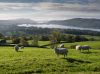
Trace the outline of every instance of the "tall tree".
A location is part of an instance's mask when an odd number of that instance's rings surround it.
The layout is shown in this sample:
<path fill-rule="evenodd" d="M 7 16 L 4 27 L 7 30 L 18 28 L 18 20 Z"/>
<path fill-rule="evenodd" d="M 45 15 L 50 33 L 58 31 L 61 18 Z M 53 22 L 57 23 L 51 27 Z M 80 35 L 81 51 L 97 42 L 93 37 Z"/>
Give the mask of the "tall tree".
<path fill-rule="evenodd" d="M 61 41 L 61 32 L 57 30 L 54 30 L 51 34 L 49 40 L 50 38 L 51 48 L 52 48 L 56 47 L 58 42 L 59 44 Z"/>
<path fill-rule="evenodd" d="M 38 35 L 34 35 L 33 37 L 32 44 L 34 46 L 39 46 L 38 42 L 39 40 L 39 36 Z"/>

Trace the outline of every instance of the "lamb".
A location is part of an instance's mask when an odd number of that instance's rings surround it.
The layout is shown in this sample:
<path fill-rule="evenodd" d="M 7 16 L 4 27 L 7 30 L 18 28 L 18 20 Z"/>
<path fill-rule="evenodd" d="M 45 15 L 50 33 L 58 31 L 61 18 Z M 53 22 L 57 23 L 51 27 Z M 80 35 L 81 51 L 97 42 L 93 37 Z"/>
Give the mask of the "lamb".
<path fill-rule="evenodd" d="M 65 56 L 63 57 L 67 56 L 68 52 L 68 49 L 64 48 L 55 48 L 55 52 L 57 55 L 58 57 L 60 54 L 63 55 Z"/>

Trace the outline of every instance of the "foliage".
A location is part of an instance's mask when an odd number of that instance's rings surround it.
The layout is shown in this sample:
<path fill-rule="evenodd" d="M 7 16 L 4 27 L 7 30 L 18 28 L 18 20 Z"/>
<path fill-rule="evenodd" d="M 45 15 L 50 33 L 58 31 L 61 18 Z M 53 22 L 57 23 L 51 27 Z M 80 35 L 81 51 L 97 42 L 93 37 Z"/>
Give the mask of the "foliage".
<path fill-rule="evenodd" d="M 56 44 L 61 42 L 61 35 L 60 31 L 56 30 L 55 30 L 51 33 L 50 38 L 51 49 L 52 48 L 54 48 L 58 45 Z"/>
<path fill-rule="evenodd" d="M 1 41 L 0 39 L 0 45 L 6 44 L 6 42 L 7 44 L 6 39 L 2 39 Z"/>
<path fill-rule="evenodd" d="M 20 38 L 16 37 L 11 37 L 12 43 L 15 44 L 19 44 L 20 42 Z"/>
<path fill-rule="evenodd" d="M 87 41 L 88 41 L 88 39 L 82 36 L 78 35 L 76 35 L 75 38 L 75 42 Z"/>
<path fill-rule="evenodd" d="M 49 41 L 49 36 L 47 35 L 41 35 L 40 40 L 41 41 Z"/>
<path fill-rule="evenodd" d="M 38 46 L 39 36 L 38 35 L 34 35 L 33 37 L 32 44 L 34 46 Z"/>
<path fill-rule="evenodd" d="M 25 37 L 21 37 L 20 40 L 20 45 L 27 46 L 29 45 Z"/>
<path fill-rule="evenodd" d="M 48 28 L 44 28 L 30 27 L 19 27 L 15 25 L 8 25 L 10 26 L 6 25 L 7 26 L 3 25 L 1 26 L 0 27 L 0 31 L 3 35 L 8 36 L 14 35 L 15 36 L 24 36 L 22 35 L 26 36 L 30 36 L 34 34 L 37 35 L 35 34 L 40 35 L 50 35 L 50 33 L 55 29 Z M 89 35 L 96 36 L 100 36 L 100 32 L 95 31 L 83 30 L 69 29 L 57 29 L 62 33 L 68 34 L 81 35 Z"/>
<path fill-rule="evenodd" d="M 0 35 L 0 39 L 4 38 L 4 36 L 1 32 Z"/>

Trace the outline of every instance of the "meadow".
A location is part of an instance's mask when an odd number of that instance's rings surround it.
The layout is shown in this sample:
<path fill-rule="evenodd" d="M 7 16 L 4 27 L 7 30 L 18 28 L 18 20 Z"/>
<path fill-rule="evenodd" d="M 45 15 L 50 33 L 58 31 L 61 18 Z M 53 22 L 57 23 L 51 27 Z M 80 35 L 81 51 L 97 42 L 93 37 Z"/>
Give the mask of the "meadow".
<path fill-rule="evenodd" d="M 68 48 L 68 52 L 69 51 L 67 56 L 65 59 L 62 55 L 59 57 L 57 57 L 56 54 L 55 54 L 53 49 L 47 48 L 42 48 L 30 47 L 26 47 L 23 49 L 22 49 L 18 52 L 15 51 L 13 47 L 1 46 L 0 47 L 0 74 L 28 74 L 37 73 L 41 73 L 45 74 L 43 73 L 50 74 L 48 73 L 63 74 L 67 74 L 65 73 L 74 74 L 100 74 L 100 41 L 89 41 L 87 42 L 81 42 L 69 43 L 65 43 L 65 47 Z M 76 49 L 70 49 L 69 46 L 73 44 L 80 44 L 82 45 L 87 44 L 91 46 L 93 48 L 89 51 L 91 52 L 84 51 L 80 53 L 81 52 L 74 50 Z M 43 45 L 43 42 L 40 42 L 41 45 Z M 49 42 L 45 42 L 46 45 Z"/>

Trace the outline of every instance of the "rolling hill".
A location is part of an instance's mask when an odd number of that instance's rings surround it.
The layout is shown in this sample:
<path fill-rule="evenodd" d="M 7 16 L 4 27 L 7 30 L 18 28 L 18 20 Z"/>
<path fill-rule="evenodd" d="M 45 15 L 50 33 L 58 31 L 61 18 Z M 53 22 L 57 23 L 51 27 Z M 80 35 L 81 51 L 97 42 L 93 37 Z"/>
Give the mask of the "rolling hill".
<path fill-rule="evenodd" d="M 47 24 L 55 24 L 59 25 L 72 26 L 76 27 L 87 28 L 100 29 L 100 19 L 91 19 L 77 18 L 73 18 L 75 19 L 63 20 L 56 20 L 47 22 Z"/>

